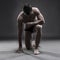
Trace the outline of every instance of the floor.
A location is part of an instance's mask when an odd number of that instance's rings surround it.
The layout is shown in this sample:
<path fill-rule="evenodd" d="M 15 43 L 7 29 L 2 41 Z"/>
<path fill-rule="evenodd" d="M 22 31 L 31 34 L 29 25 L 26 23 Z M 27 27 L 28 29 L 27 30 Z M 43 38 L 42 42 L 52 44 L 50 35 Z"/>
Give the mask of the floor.
<path fill-rule="evenodd" d="M 41 53 L 39 55 L 35 55 L 34 56 L 33 51 L 29 51 L 25 49 L 24 41 L 23 43 L 23 47 L 24 53 L 20 52 L 22 53 L 17 53 L 15 52 L 18 47 L 18 43 L 17 40 L 13 41 L 12 40 L 10 41 L 0 41 L 0 60 L 60 60 L 60 40 L 54 40 L 56 41 L 52 40 L 47 40 L 43 41 L 45 40 L 41 41 L 39 49 L 40 49 Z"/>

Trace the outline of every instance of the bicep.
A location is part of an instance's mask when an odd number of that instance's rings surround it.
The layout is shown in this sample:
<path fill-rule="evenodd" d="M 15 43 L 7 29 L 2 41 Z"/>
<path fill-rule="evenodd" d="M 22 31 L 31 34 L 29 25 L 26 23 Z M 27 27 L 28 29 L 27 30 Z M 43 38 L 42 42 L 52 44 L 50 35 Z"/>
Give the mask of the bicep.
<path fill-rule="evenodd" d="M 21 29 L 23 25 L 22 17 L 20 16 L 17 17 L 18 29 Z"/>
<path fill-rule="evenodd" d="M 38 20 L 44 20 L 44 18 L 41 12 L 39 11 L 37 15 Z"/>
<path fill-rule="evenodd" d="M 38 15 L 37 14 L 37 19 L 40 20 L 44 23 L 45 23 L 45 21 L 43 16 L 40 11 Z"/>

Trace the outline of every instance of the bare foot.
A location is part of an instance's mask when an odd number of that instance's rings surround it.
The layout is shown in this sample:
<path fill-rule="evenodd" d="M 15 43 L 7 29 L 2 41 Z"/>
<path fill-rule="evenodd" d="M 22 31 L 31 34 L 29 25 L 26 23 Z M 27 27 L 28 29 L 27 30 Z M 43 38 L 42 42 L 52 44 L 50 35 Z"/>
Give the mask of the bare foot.
<path fill-rule="evenodd" d="M 37 48 L 36 50 L 35 48 L 34 53 L 36 55 L 40 54 L 40 52 Z"/>
<path fill-rule="evenodd" d="M 23 50 L 22 48 L 18 48 L 16 51 L 16 53 L 20 53 L 24 51 Z"/>

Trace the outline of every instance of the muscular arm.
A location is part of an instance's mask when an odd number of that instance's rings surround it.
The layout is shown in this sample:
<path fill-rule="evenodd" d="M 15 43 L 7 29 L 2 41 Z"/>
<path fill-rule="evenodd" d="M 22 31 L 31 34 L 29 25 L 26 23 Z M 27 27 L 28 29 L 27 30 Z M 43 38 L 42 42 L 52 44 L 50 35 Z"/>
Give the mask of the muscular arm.
<path fill-rule="evenodd" d="M 45 23 L 45 22 L 44 18 L 40 11 L 37 9 L 37 19 L 41 21 L 41 22 L 38 23 L 41 25 Z"/>
<path fill-rule="evenodd" d="M 19 14 L 17 18 L 18 24 L 18 36 L 19 44 L 19 48 L 23 47 L 22 46 L 22 41 L 21 40 L 22 36 L 23 24 L 21 15 Z"/>
<path fill-rule="evenodd" d="M 34 25 L 38 24 L 43 21 L 40 20 L 37 20 L 37 21 L 32 22 L 28 22 L 25 24 Z"/>
<path fill-rule="evenodd" d="M 18 21 L 18 34 L 20 41 L 22 36 L 23 25 L 21 21 L 19 19 Z"/>
<path fill-rule="evenodd" d="M 37 20 L 33 22 L 31 22 L 25 23 L 29 25 L 33 25 L 40 24 L 41 25 L 45 23 L 44 17 L 43 16 L 39 10 L 39 8 L 38 10 L 36 7 L 35 12 L 37 16 Z"/>

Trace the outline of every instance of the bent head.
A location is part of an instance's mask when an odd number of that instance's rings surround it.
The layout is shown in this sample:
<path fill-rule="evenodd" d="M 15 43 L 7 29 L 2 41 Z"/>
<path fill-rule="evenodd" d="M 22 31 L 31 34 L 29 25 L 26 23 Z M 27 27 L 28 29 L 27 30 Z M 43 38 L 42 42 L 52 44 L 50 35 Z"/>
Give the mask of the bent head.
<path fill-rule="evenodd" d="M 28 16 L 32 10 L 32 9 L 31 5 L 27 4 L 25 4 L 23 8 L 24 14 L 25 12 Z"/>

